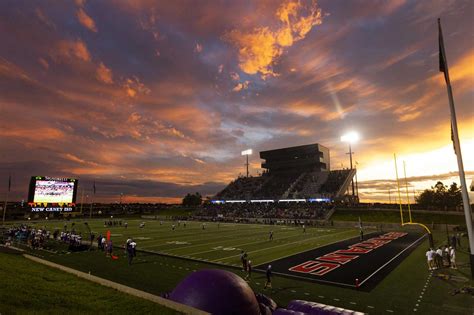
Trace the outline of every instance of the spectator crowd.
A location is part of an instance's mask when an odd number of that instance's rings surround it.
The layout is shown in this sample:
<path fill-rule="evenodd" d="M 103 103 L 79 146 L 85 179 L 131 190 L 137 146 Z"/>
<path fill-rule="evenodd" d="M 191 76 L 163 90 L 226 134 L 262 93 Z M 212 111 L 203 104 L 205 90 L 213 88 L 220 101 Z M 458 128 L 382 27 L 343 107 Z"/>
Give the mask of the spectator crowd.
<path fill-rule="evenodd" d="M 205 205 L 193 215 L 196 217 L 210 217 L 224 221 L 237 218 L 244 219 L 257 218 L 261 219 L 292 220 L 324 220 L 328 211 L 333 208 L 333 203 L 323 203 L 313 202 L 309 203 L 299 202 L 283 203 L 237 203 L 211 204 Z"/>

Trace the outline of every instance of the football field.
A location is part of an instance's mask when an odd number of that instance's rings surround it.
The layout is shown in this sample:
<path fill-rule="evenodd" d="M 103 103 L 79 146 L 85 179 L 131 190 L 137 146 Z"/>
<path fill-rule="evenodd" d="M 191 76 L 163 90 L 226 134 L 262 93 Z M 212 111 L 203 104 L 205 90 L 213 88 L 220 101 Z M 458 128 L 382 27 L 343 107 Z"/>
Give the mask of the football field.
<path fill-rule="evenodd" d="M 87 221 L 96 239 L 99 234 L 105 235 L 109 229 L 114 246 L 122 246 L 128 238 L 133 238 L 137 244 L 137 249 L 169 255 L 232 266 L 240 266 L 240 251 L 245 250 L 254 266 L 270 262 L 285 257 L 290 256 L 329 244 L 357 236 L 359 232 L 358 228 L 346 229 L 323 227 L 306 227 L 306 232 L 299 226 L 225 223 L 208 222 L 204 223 L 194 221 L 182 222 L 178 225 L 178 221 L 140 220 L 127 220 L 128 225 L 125 229 L 122 219 L 122 226 L 104 226 L 104 220 L 89 220 L 59 221 L 32 223 L 38 228 L 45 227 L 51 231 L 56 229 L 63 230 L 66 223 L 68 231 L 73 228 L 78 232 L 82 232 L 83 240 L 87 238 L 88 232 L 83 222 Z M 273 232 L 273 240 L 268 239 L 271 231 Z M 145 222 L 145 226 L 140 228 L 140 222 Z M 175 229 L 171 229 L 174 223 Z"/>
<path fill-rule="evenodd" d="M 448 308 L 451 314 L 468 314 L 472 309 L 472 297 L 465 294 L 452 295 L 453 289 L 473 283 L 466 277 L 468 270 L 468 257 L 465 251 L 459 250 L 459 271 L 447 268 L 437 272 L 427 271 L 425 253 L 428 242 L 426 238 L 420 238 L 409 230 L 399 229 L 394 233 L 408 234 L 395 239 L 389 235 L 390 231 L 364 230 L 366 237 L 363 242 L 358 241 L 359 230 L 356 226 L 346 229 L 327 227 L 307 227 L 304 234 L 302 227 L 285 226 L 206 222 L 204 231 L 201 222 L 187 222 L 185 229 L 183 222 L 172 231 L 172 221 L 147 220 L 144 228 L 139 227 L 143 219 L 128 219 L 128 228 L 121 226 L 104 227 L 104 219 L 89 220 L 27 222 L 39 228 L 46 227 L 51 230 L 67 228 L 79 231 L 86 237 L 88 230 L 84 222 L 88 223 L 96 237 L 110 230 L 115 247 L 114 254 L 120 257 L 116 260 L 111 260 L 100 251 L 68 252 L 65 246 L 57 246 L 56 250 L 33 250 L 23 247 L 33 255 L 75 269 L 158 295 L 172 291 L 180 281 L 196 270 L 217 268 L 231 271 L 242 277 L 247 274 L 240 269 L 240 250 L 246 250 L 256 271 L 271 262 L 274 269 L 274 289 L 264 291 L 265 275 L 257 271 L 248 282 L 255 292 L 264 292 L 280 305 L 285 305 L 293 299 L 303 299 L 374 314 L 385 313 L 409 314 L 416 310 L 420 313 L 444 314 Z M 123 245 L 129 236 L 136 240 L 139 251 L 132 265 L 128 265 L 125 252 L 118 247 Z M 339 267 L 315 281 L 316 263 L 327 261 L 330 257 Z M 361 282 L 375 274 L 371 279 L 377 278 L 373 285 L 364 283 L 362 288 L 358 289 L 340 284 L 345 281 L 349 284 L 354 284 L 354 278 L 358 276 Z M 434 238 L 440 246 L 445 238 L 443 233 L 439 232 Z M 357 253 L 336 256 L 335 253 L 356 249 Z M 306 276 L 302 273 L 291 274 L 297 266 L 303 271 L 310 271 Z M 364 254 L 359 252 L 364 247 L 373 250 Z M 328 281 L 338 281 L 340 285 L 326 285 Z M 270 230 L 274 235 L 274 241 L 269 240 Z M 219 262 L 221 266 L 211 265 Z"/>

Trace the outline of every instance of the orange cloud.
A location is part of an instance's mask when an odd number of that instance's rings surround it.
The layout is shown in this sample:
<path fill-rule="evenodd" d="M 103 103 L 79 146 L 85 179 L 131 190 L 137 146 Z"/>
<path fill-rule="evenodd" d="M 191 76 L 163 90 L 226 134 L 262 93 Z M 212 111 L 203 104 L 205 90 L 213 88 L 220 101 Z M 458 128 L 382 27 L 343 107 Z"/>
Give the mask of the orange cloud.
<path fill-rule="evenodd" d="M 448 59 L 449 72 L 451 83 L 456 83 L 455 87 L 456 91 L 467 89 L 470 90 L 474 83 L 474 50 L 472 50 L 462 56 L 454 64 L 450 64 Z M 437 72 L 425 81 L 429 84 L 434 84 L 438 86 L 446 86 L 444 76 L 441 72 Z"/>
<path fill-rule="evenodd" d="M 96 79 L 104 83 L 109 84 L 113 83 L 113 77 L 111 69 L 108 68 L 101 62 L 98 67 L 96 71 Z"/>
<path fill-rule="evenodd" d="M 379 64 L 374 66 L 374 70 L 378 71 L 383 70 L 384 70 L 408 57 L 412 55 L 422 48 L 424 44 L 424 42 L 418 42 L 418 43 L 411 45 L 402 51 L 389 57 L 388 59 L 383 62 Z"/>
<path fill-rule="evenodd" d="M 48 70 L 49 68 L 49 63 L 43 58 L 39 58 L 38 61 L 45 70 Z"/>
<path fill-rule="evenodd" d="M 299 1 L 288 1 L 280 6 L 277 10 L 276 15 L 279 21 L 279 26 L 275 29 L 268 26 L 254 28 L 252 31 L 243 31 L 236 29 L 232 30 L 224 35 L 224 39 L 231 43 L 238 48 L 239 60 L 239 66 L 241 70 L 248 74 L 253 74 L 260 73 L 263 79 L 269 76 L 276 76 L 277 74 L 273 72 L 272 65 L 276 59 L 283 54 L 284 48 L 292 46 L 294 42 L 303 39 L 313 26 L 322 23 L 321 12 L 314 1 L 310 6 L 305 6 Z M 308 15 L 303 16 L 304 12 Z"/>
<path fill-rule="evenodd" d="M 95 23 L 93 19 L 81 8 L 77 11 L 76 17 L 77 16 L 79 22 L 85 27 L 91 31 L 96 32 L 98 31 Z"/>
<path fill-rule="evenodd" d="M 303 100 L 304 101 L 298 101 L 290 104 L 285 110 L 290 113 L 305 117 L 312 116 L 316 116 L 320 119 L 324 121 L 329 121 L 342 118 L 347 110 L 348 112 L 350 108 L 345 109 L 344 112 L 341 112 L 328 110 L 328 106 L 326 106 L 312 102 L 308 102 Z"/>
<path fill-rule="evenodd" d="M 454 82 L 458 81 L 467 80 L 471 82 L 471 87 L 474 80 L 474 51 L 472 51 L 462 57 L 450 70 L 450 79 Z"/>
<path fill-rule="evenodd" d="M 135 123 L 141 120 L 141 115 L 135 112 L 131 114 L 128 119 L 127 122 L 134 123 Z"/>
<path fill-rule="evenodd" d="M 398 121 L 403 122 L 411 121 L 419 118 L 422 113 L 426 114 L 438 108 L 432 104 L 438 104 L 440 95 L 445 99 L 445 81 L 442 73 L 436 71 L 436 73 L 420 83 L 410 85 L 400 93 L 405 94 L 414 93 L 420 90 L 421 96 L 407 104 L 399 104 L 395 101 L 390 107 L 394 108 L 394 113 L 398 115 Z M 456 92 L 460 94 L 471 91 L 474 83 L 474 52 L 471 51 L 460 58 L 450 69 L 450 78 Z M 392 97 L 388 96 L 389 98 L 396 99 Z"/>
<path fill-rule="evenodd" d="M 398 121 L 403 122 L 405 122 L 413 120 L 417 118 L 421 115 L 421 111 L 414 111 L 412 112 L 404 113 L 399 116 Z"/>
<path fill-rule="evenodd" d="M 125 81 L 125 82 L 123 86 L 127 95 L 130 97 L 135 97 L 138 93 L 143 94 L 148 94 L 152 91 L 142 83 L 138 78 L 134 76 L 135 77 L 129 78 Z"/>
<path fill-rule="evenodd" d="M 87 62 L 91 60 L 91 56 L 87 47 L 85 43 L 80 39 L 74 40 L 76 41 L 70 40 L 63 40 L 58 43 L 52 53 L 53 58 L 60 59 L 71 59 L 75 58 L 83 61 L 87 61 Z"/>
<path fill-rule="evenodd" d="M 56 29 L 56 25 L 46 16 L 40 8 L 37 8 L 35 11 L 36 16 L 41 20 L 44 24 L 53 29 Z"/>
<path fill-rule="evenodd" d="M 83 7 L 84 6 L 86 1 L 84 0 L 75 0 L 75 4 L 79 7 Z"/>
<path fill-rule="evenodd" d="M 67 159 L 74 162 L 81 164 L 85 164 L 91 166 L 98 166 L 98 164 L 94 162 L 87 161 L 78 157 L 78 156 L 68 153 L 67 153 L 63 156 Z"/>
<path fill-rule="evenodd" d="M 20 79 L 26 81 L 34 82 L 35 80 L 30 77 L 26 71 L 16 65 L 1 57 L 0 58 L 0 76 L 2 76 L 13 79 Z"/>
<path fill-rule="evenodd" d="M 232 89 L 232 91 L 237 92 L 243 90 L 248 89 L 248 87 L 250 82 L 248 81 L 243 81 L 245 82 L 239 83 Z"/>
<path fill-rule="evenodd" d="M 41 134 L 42 141 L 47 141 L 49 140 L 54 141 L 58 141 L 65 138 L 65 134 L 60 130 L 55 128 L 49 127 L 27 126 L 19 127 L 21 126 L 16 126 L 16 127 L 12 125 L 8 128 L 4 128 L 0 130 L 0 136 L 5 137 L 17 138 L 23 141 L 28 141 L 26 140 L 34 141 L 38 141 L 38 134 Z"/>

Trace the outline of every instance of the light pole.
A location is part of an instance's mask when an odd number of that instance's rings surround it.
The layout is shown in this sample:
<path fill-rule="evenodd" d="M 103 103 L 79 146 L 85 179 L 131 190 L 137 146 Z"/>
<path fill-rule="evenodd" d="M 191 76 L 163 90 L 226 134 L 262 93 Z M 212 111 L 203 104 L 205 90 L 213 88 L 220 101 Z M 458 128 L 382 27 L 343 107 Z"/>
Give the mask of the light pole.
<path fill-rule="evenodd" d="M 350 167 L 351 171 L 353 169 L 352 158 L 352 154 L 353 154 L 351 146 L 352 144 L 357 142 L 360 138 L 357 132 L 352 131 L 342 136 L 341 139 L 342 142 L 347 142 L 349 145 L 349 153 L 346 153 L 350 155 Z M 352 178 L 352 196 L 355 196 L 355 192 L 354 181 Z"/>
<path fill-rule="evenodd" d="M 245 155 L 246 157 L 246 176 L 248 179 L 249 175 L 249 155 L 253 154 L 252 149 L 248 149 L 243 151 L 242 150 L 241 155 Z"/>
<path fill-rule="evenodd" d="M 355 178 L 355 182 L 356 194 L 358 198 L 358 184 L 357 173 L 357 169 L 358 163 L 359 162 L 355 161 L 355 167 L 356 171 Z"/>

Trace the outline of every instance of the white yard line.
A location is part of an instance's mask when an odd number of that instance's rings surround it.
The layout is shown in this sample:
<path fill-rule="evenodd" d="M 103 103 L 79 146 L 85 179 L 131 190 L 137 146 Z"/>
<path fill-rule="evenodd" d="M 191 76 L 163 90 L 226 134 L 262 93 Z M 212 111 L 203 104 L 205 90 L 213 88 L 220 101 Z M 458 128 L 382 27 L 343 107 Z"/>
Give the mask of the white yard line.
<path fill-rule="evenodd" d="M 351 285 L 344 283 L 335 282 L 331 281 L 316 279 L 313 280 L 316 282 L 320 282 L 327 283 L 344 286 L 349 287 L 356 287 L 355 285 Z M 283 276 L 287 278 L 290 276 L 291 277 L 302 279 L 303 279 L 307 281 L 309 279 L 306 277 L 294 275 L 290 275 L 285 273 L 281 273 L 273 271 L 272 270 L 272 274 L 275 274 Z M 324 296 L 319 296 L 320 298 L 324 298 Z"/>
<path fill-rule="evenodd" d="M 219 244 L 224 243 L 230 241 L 235 241 L 233 240 L 226 240 L 224 241 L 221 239 L 213 242 L 207 242 L 188 246 L 184 246 L 182 247 L 169 249 L 168 251 L 179 250 L 187 248 L 203 246 L 206 246 L 210 244 Z M 250 235 L 242 237 L 241 239 L 255 238 L 256 235 L 263 234 L 268 236 L 268 232 L 266 231 L 261 231 L 257 233 L 253 233 Z M 230 235 L 228 235 L 221 238 L 225 238 L 237 236 L 241 234 L 241 233 L 240 229 L 237 233 Z M 161 245 L 156 245 L 145 248 L 152 248 L 159 247 L 165 245 L 165 244 Z M 200 241 L 205 241 L 208 239 L 200 239 L 197 241 L 202 242 Z M 230 244 L 232 245 L 225 246 L 228 247 L 235 247 L 235 245 Z M 215 234 L 214 236 L 209 239 L 215 239 Z M 243 245 L 239 245 L 237 246 L 241 246 Z M 195 253 L 191 254 L 192 255 Z"/>
<path fill-rule="evenodd" d="M 267 242 L 271 242 L 268 240 L 268 236 L 263 240 L 262 240 L 255 242 L 246 243 L 234 245 L 228 245 L 228 247 L 234 247 L 239 248 L 237 247 L 244 246 L 254 244 L 262 243 Z M 208 250 L 194 253 L 188 254 L 191 256 L 204 253 L 218 251 L 221 249 L 211 249 L 213 250 Z M 293 235 L 281 238 L 279 238 L 279 240 L 293 237 L 302 236 L 299 234 L 297 235 Z"/>

